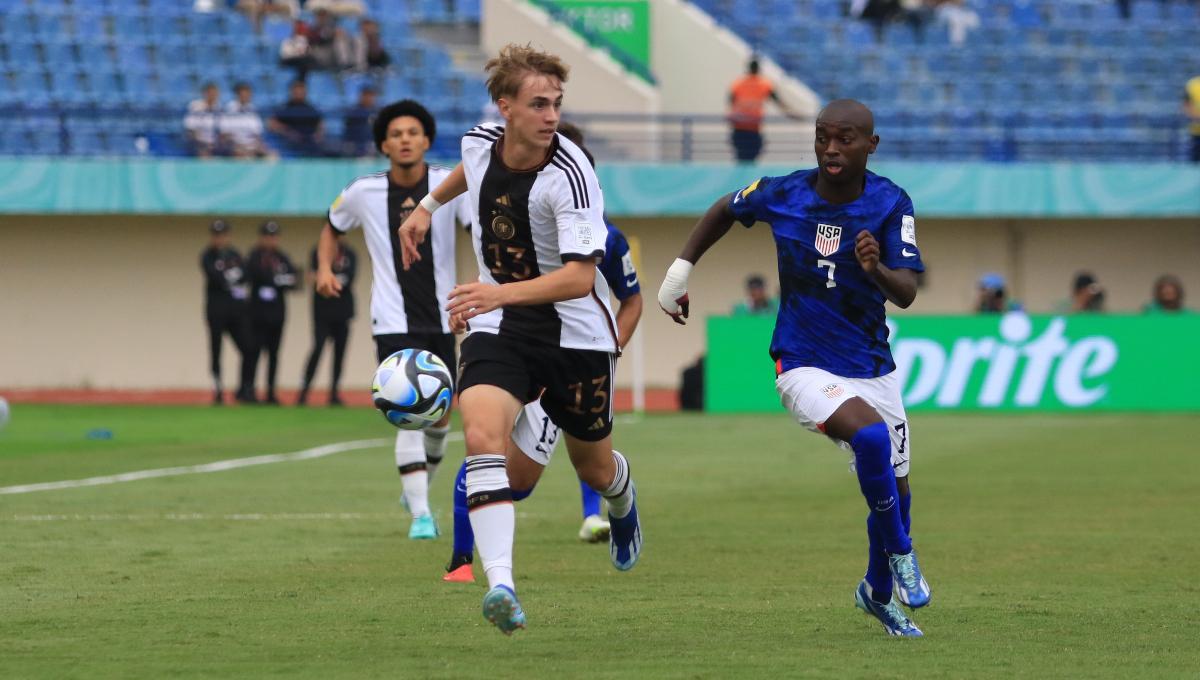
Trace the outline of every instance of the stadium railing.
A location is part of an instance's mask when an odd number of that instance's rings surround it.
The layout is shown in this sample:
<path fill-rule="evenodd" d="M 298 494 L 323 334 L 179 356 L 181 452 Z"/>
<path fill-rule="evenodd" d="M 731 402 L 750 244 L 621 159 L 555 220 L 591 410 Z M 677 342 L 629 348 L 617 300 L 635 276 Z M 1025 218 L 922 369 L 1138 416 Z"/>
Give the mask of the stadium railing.
<path fill-rule="evenodd" d="M 877 131 L 883 139 L 878 158 L 899 160 L 1026 161 L 1129 161 L 1186 162 L 1191 142 L 1184 121 L 1144 121 L 1136 125 L 1118 126 L 1036 117 L 1004 122 L 972 122 L 937 116 L 920 120 L 877 120 Z M 36 107 L 0 107 L 0 155 L 137 156 L 142 155 L 176 157 L 189 155 L 183 125 L 186 112 L 182 107 L 63 105 Z M 565 117 L 588 130 L 589 146 L 598 159 L 645 162 L 725 162 L 731 160 L 730 131 L 724 115 L 684 114 L 655 115 L 571 112 Z M 763 126 L 766 145 L 761 161 L 811 161 L 813 120 L 769 117 Z M 460 107 L 438 111 L 440 130 L 465 130 L 478 122 L 479 111 Z M 341 138 L 341 123 L 347 108 L 323 108 L 327 138 Z M 433 152 L 441 158 L 458 155 L 455 135 L 441 135 Z M 323 149 L 317 156 L 338 156 L 337 150 Z M 287 151 L 286 145 L 278 145 L 284 156 L 306 155 Z M 272 113 L 269 107 L 259 110 L 265 121 Z"/>

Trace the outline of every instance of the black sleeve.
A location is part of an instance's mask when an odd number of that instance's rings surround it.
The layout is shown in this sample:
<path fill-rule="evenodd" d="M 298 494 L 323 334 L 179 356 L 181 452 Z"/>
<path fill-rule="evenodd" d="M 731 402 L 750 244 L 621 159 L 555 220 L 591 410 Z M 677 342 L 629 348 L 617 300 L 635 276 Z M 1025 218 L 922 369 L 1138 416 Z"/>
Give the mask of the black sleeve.
<path fill-rule="evenodd" d="M 264 270 L 258 249 L 252 249 L 248 255 L 246 263 L 247 281 L 256 288 L 262 285 L 271 285 L 272 273 Z"/>
<path fill-rule="evenodd" d="M 201 262 L 201 267 L 205 275 L 206 281 L 206 285 L 210 287 L 225 288 L 226 282 L 222 272 L 216 267 L 217 257 L 217 252 L 211 249 L 207 249 L 202 253 Z"/>
<path fill-rule="evenodd" d="M 347 282 L 346 285 L 350 286 L 353 282 L 355 278 L 357 270 L 357 255 L 355 251 L 347 247 L 346 249 L 347 261 L 347 268 L 345 273 Z"/>
<path fill-rule="evenodd" d="M 284 265 L 286 273 L 291 275 L 291 283 L 279 287 L 284 290 L 294 290 L 297 288 L 298 282 L 297 270 L 286 254 L 280 251 L 279 256 Z"/>

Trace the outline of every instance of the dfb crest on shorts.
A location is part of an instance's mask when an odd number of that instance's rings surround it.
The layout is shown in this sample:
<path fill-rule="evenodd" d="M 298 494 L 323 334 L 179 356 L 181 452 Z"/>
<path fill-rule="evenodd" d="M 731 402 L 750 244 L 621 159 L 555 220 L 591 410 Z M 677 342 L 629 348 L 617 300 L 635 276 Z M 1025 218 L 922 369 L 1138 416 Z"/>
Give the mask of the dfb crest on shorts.
<path fill-rule="evenodd" d="M 833 225 L 823 224 L 818 224 L 815 239 L 815 248 L 822 256 L 829 256 L 835 253 L 840 247 L 842 227 Z"/>

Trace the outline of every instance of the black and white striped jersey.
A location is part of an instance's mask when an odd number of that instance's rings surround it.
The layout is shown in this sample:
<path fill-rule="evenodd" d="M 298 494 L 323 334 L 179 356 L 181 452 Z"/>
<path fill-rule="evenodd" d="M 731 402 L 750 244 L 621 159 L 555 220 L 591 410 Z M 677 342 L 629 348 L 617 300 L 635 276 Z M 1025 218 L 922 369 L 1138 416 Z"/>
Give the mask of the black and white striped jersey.
<path fill-rule="evenodd" d="M 504 127 L 486 124 L 473 128 L 462 138 L 462 160 L 468 185 L 472 219 L 472 239 L 482 282 L 498 284 L 523 281 L 556 271 L 567 261 L 602 258 L 607 234 L 603 216 L 603 197 L 594 171 L 580 148 L 558 134 L 543 165 L 527 171 L 514 171 L 504 166 L 496 143 L 502 139 Z M 484 332 L 568 348 L 618 352 L 608 286 L 598 268 L 590 296 L 545 305 L 504 307 L 470 319 L 470 333 Z"/>
<path fill-rule="evenodd" d="M 333 228 L 343 233 L 358 227 L 363 228 L 372 266 L 371 318 L 373 335 L 416 333 L 450 333 L 448 314 L 445 310 L 449 294 L 456 282 L 455 235 L 457 224 L 467 224 L 470 219 L 466 197 L 459 197 L 435 212 L 429 234 L 419 250 L 423 259 L 413 263 L 408 271 L 403 270 L 398 228 L 426 194 L 450 173 L 445 167 L 429 166 L 423 179 L 414 187 L 402 187 L 393 183 L 386 172 L 359 177 L 344 189 L 329 210 L 328 219 Z"/>

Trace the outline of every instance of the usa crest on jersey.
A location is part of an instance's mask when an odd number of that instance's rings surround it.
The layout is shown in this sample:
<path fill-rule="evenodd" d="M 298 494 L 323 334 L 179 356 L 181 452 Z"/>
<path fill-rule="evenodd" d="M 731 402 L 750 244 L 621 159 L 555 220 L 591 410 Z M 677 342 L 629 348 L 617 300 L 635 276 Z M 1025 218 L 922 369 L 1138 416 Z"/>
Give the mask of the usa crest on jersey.
<path fill-rule="evenodd" d="M 840 247 L 842 228 L 839 226 L 824 224 L 818 224 L 816 232 L 814 245 L 817 251 L 823 256 L 829 256 L 835 253 Z"/>

